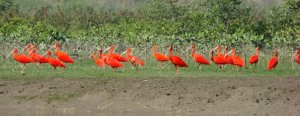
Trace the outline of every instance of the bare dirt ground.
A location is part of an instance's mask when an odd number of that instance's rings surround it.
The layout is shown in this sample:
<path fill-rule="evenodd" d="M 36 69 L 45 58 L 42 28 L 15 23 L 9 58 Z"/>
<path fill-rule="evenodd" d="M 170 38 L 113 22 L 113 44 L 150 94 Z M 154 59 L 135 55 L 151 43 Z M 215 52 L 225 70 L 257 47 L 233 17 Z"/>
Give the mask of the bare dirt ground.
<path fill-rule="evenodd" d="M 27 116 L 58 115 L 80 116 L 85 115 L 104 115 L 155 116 L 162 115 L 160 116 L 205 115 L 235 115 L 258 116 L 262 115 L 279 116 L 300 116 L 300 78 L 291 77 L 287 78 L 220 78 L 208 77 L 206 78 L 117 78 L 95 79 L 74 79 L 56 78 L 40 80 L 10 80 L 0 81 L 0 114 L 4 116 L 17 115 Z"/>

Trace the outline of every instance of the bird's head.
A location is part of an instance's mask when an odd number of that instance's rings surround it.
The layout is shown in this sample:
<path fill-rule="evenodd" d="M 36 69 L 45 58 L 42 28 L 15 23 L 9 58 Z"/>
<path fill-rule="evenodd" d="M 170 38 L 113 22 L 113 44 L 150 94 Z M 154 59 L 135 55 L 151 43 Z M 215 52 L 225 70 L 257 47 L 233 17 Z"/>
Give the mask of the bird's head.
<path fill-rule="evenodd" d="M 277 50 L 273 50 L 273 52 L 274 56 L 278 56 L 278 54 Z"/>
<path fill-rule="evenodd" d="M 126 53 L 131 53 L 132 49 L 130 48 L 129 47 L 126 51 L 128 52 Z"/>
<path fill-rule="evenodd" d="M 258 47 L 256 47 L 256 51 L 259 51 L 261 49 Z"/>
<path fill-rule="evenodd" d="M 4 58 L 6 59 L 2 61 L 4 61 L 8 59 L 8 58 L 13 52 L 14 54 L 18 53 L 18 48 L 14 48 L 13 50 L 8 53 L 6 58 Z"/>
<path fill-rule="evenodd" d="M 60 48 L 60 43 L 57 41 L 55 45 L 57 48 Z"/>
<path fill-rule="evenodd" d="M 47 50 L 48 57 L 49 56 L 51 55 L 51 51 L 49 50 Z"/>
<path fill-rule="evenodd" d="M 195 43 L 192 43 L 192 48 L 195 48 Z"/>
<path fill-rule="evenodd" d="M 103 51 L 102 50 L 101 48 L 99 51 L 99 52 L 101 55 Z"/>
<path fill-rule="evenodd" d="M 13 53 L 18 53 L 18 49 L 16 48 L 14 48 Z"/>
<path fill-rule="evenodd" d="M 211 50 L 209 54 L 212 59 L 214 52 L 214 50 Z"/>
<path fill-rule="evenodd" d="M 222 48 L 220 47 L 222 46 L 218 45 L 212 50 L 218 50 L 216 49 L 220 50 Z"/>

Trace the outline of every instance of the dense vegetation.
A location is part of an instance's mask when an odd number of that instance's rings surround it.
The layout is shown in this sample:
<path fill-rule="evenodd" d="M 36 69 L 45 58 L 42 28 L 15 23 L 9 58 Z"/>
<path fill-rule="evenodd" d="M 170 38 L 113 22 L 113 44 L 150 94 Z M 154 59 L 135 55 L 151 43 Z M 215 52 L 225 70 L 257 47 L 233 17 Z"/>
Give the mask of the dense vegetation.
<path fill-rule="evenodd" d="M 194 41 L 200 44 L 208 46 L 216 44 L 231 45 L 229 46 L 241 47 L 246 44 L 248 45 L 264 47 L 287 47 L 291 48 L 298 47 L 300 42 L 300 0 L 284 0 L 280 5 L 270 5 L 263 10 L 258 10 L 254 7 L 240 0 L 191 0 L 187 2 L 183 2 L 178 0 L 133 0 L 133 4 L 141 7 L 118 8 L 105 4 L 101 6 L 97 6 L 97 2 L 92 0 L 87 0 L 95 5 L 84 5 L 83 1 L 74 0 L 73 2 L 68 0 L 55 1 L 69 4 L 64 6 L 58 5 L 47 5 L 40 7 L 25 10 L 19 7 L 24 3 L 13 0 L 0 0 L 0 11 L 1 15 L 0 22 L 0 30 L 1 42 L 13 41 L 24 42 L 42 42 L 49 43 L 55 40 L 70 41 L 92 41 L 100 45 L 113 42 L 130 44 L 136 46 L 155 43 L 174 44 L 184 44 Z"/>

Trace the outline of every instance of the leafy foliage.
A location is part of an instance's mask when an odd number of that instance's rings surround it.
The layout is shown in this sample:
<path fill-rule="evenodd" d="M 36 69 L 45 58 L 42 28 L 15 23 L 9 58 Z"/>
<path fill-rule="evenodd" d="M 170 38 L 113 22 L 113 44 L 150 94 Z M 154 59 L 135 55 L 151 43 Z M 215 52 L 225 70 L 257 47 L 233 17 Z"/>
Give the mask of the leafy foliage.
<path fill-rule="evenodd" d="M 194 41 L 203 45 L 209 46 L 216 44 L 223 44 L 237 47 L 241 47 L 245 44 L 249 44 L 262 47 L 295 47 L 299 46 L 300 38 L 300 0 L 285 0 L 282 5 L 272 7 L 265 12 L 255 12 L 254 8 L 249 6 L 240 0 L 196 0 L 191 2 L 183 3 L 178 0 L 147 0 L 144 6 L 135 10 L 117 9 L 107 6 L 102 10 L 96 10 L 95 7 L 81 5 L 84 3 L 75 2 L 65 7 L 59 7 L 55 8 L 48 6 L 44 6 L 37 10 L 33 13 L 24 11 L 20 11 L 18 5 L 9 0 L 0 0 L 1 15 L 0 26 L 0 35 L 3 40 L 7 41 L 34 42 L 41 43 L 39 42 L 49 43 L 55 40 L 70 41 L 93 41 L 100 45 L 104 43 L 127 43 L 136 46 L 158 43 L 170 44 L 171 43 L 180 45 Z"/>

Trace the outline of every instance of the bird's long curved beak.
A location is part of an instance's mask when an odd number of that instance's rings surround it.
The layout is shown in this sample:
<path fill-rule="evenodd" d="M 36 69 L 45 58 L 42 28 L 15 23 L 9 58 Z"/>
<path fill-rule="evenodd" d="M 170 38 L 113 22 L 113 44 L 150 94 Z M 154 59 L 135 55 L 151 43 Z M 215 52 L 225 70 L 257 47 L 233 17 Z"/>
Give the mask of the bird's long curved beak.
<path fill-rule="evenodd" d="M 216 47 L 212 50 L 214 51 L 219 47 Z"/>
<path fill-rule="evenodd" d="M 104 53 L 108 51 L 111 47 L 109 47 L 105 49 L 104 48 L 103 53 Z M 96 48 L 99 50 L 101 49 Z"/>
<path fill-rule="evenodd" d="M 191 47 L 193 46 L 190 46 L 185 50 L 187 51 L 193 48 Z"/>
<path fill-rule="evenodd" d="M 121 52 L 121 56 L 125 54 L 127 51 L 126 49 L 122 54 Z"/>
<path fill-rule="evenodd" d="M 224 55 L 227 56 L 232 53 L 232 50 L 231 50 L 226 54 Z"/>
<path fill-rule="evenodd" d="M 43 55 L 42 53 L 42 57 L 44 57 L 47 53 L 48 49 Z"/>
<path fill-rule="evenodd" d="M 4 61 L 6 61 L 14 51 L 13 49 L 12 51 L 7 54 L 7 56 Z"/>
<path fill-rule="evenodd" d="M 88 58 L 91 58 L 93 54 L 93 53 L 89 55 Z"/>
<path fill-rule="evenodd" d="M 50 50 L 56 46 L 54 45 L 53 45 L 47 50 L 46 51 L 42 56 L 42 57 L 46 55 L 48 50 Z"/>
<path fill-rule="evenodd" d="M 29 46 L 27 45 L 21 49 L 20 52 L 22 52 Z"/>

